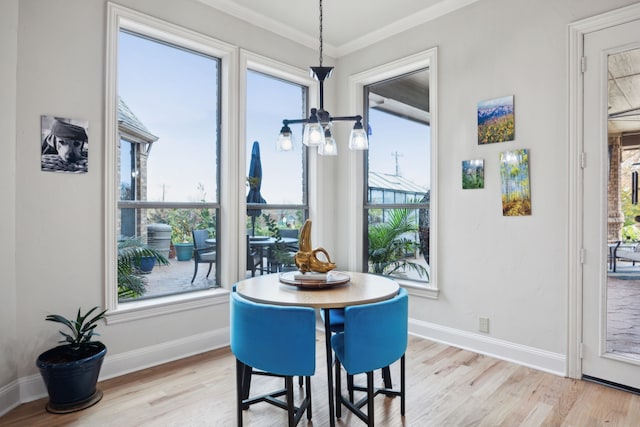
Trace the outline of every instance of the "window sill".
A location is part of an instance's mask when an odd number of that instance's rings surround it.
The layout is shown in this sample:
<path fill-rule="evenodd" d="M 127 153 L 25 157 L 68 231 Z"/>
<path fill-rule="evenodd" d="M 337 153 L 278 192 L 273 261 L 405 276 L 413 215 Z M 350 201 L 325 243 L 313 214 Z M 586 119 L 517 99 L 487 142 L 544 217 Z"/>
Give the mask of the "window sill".
<path fill-rule="evenodd" d="M 403 281 L 402 279 L 394 278 L 402 287 L 406 289 L 410 296 L 411 295 L 431 299 L 438 299 L 439 295 L 439 288 L 435 287 L 427 286 L 423 285 L 419 285 L 412 281 Z"/>
<path fill-rule="evenodd" d="M 189 310 L 215 305 L 224 304 L 228 303 L 229 297 L 229 290 L 221 288 L 216 288 L 202 291 L 138 301 L 135 301 L 119 304 L 117 308 L 107 312 L 105 319 L 107 324 L 113 324 L 122 323 Z"/>

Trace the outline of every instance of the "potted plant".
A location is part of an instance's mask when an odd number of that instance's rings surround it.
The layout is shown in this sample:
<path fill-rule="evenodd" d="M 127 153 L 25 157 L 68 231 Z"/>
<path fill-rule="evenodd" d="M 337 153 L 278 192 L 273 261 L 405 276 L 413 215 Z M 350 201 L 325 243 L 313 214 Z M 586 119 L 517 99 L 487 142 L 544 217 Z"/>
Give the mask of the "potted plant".
<path fill-rule="evenodd" d="M 158 251 L 149 247 L 137 237 L 129 237 L 119 241 L 118 246 L 118 275 L 117 279 L 119 299 L 134 298 L 141 296 L 146 290 L 146 280 L 142 266 L 149 258 L 153 259 L 154 264 L 165 265 L 169 264 L 168 260 Z"/>
<path fill-rule="evenodd" d="M 191 232 L 192 226 L 195 222 L 194 214 L 191 209 L 175 209 L 169 212 L 169 224 L 172 229 L 172 240 L 176 253 L 176 257 L 178 261 L 187 261 L 191 259 L 193 255 L 193 245 Z"/>
<path fill-rule="evenodd" d="M 84 409 L 97 403 L 102 397 L 102 393 L 96 386 L 103 360 L 107 350 L 105 345 L 98 341 L 92 341 L 93 337 L 99 335 L 95 331 L 98 321 L 104 318 L 105 310 L 91 317 L 98 307 L 94 307 L 84 315 L 78 310 L 75 320 L 70 320 L 60 315 L 48 315 L 45 320 L 60 323 L 69 329 L 70 333 L 59 331 L 64 338 L 61 342 L 66 344 L 55 347 L 39 355 L 36 362 L 48 391 L 49 401 L 46 407 L 47 411 L 54 413 L 67 413 Z"/>

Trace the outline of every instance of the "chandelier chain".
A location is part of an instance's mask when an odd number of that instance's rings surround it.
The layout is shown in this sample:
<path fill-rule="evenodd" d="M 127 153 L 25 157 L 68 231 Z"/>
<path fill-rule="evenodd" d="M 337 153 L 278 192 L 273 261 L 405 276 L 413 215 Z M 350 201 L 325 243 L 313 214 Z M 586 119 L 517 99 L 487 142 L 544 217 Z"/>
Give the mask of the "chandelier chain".
<path fill-rule="evenodd" d="M 319 0 L 319 40 L 320 44 L 319 51 L 319 65 L 322 66 L 323 60 L 323 11 L 322 0 Z"/>

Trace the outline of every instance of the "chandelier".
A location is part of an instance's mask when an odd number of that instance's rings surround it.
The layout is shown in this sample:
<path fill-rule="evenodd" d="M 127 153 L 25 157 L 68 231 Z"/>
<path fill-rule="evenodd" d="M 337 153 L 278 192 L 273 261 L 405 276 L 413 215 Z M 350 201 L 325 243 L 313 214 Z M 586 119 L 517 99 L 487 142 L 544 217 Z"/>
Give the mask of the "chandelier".
<path fill-rule="evenodd" d="M 289 124 L 304 123 L 302 143 L 309 147 L 317 147 L 319 154 L 325 156 L 336 156 L 338 152 L 336 143 L 332 131 L 332 121 L 355 121 L 350 135 L 349 148 L 353 150 L 363 150 L 368 149 L 368 143 L 367 134 L 363 128 L 361 115 L 332 117 L 329 112 L 324 109 L 324 81 L 331 76 L 334 67 L 326 67 L 322 65 L 323 61 L 323 15 L 322 0 L 319 0 L 319 66 L 310 67 L 310 75 L 319 81 L 319 108 L 311 108 L 309 117 L 302 119 L 284 119 L 277 143 L 278 149 L 282 151 L 289 151 L 293 149 L 293 137 Z"/>

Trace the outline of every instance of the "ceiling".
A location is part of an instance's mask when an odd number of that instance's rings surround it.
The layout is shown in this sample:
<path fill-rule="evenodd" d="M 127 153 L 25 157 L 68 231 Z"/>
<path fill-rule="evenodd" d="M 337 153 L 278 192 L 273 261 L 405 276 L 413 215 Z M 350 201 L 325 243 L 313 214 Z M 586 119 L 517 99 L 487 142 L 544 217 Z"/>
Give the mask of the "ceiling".
<path fill-rule="evenodd" d="M 323 0 L 323 47 L 326 55 L 336 58 L 362 48 L 393 35 L 442 16 L 479 0 Z M 203 3 L 243 20 L 296 41 L 314 49 L 319 48 L 319 0 L 197 0 Z"/>
<path fill-rule="evenodd" d="M 640 131 L 640 49 L 634 49 L 623 52 L 610 55 L 608 59 L 608 68 L 609 116 L 608 129 L 609 133 L 620 133 L 625 134 L 632 133 L 636 133 Z"/>

